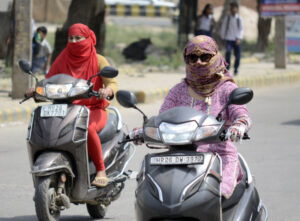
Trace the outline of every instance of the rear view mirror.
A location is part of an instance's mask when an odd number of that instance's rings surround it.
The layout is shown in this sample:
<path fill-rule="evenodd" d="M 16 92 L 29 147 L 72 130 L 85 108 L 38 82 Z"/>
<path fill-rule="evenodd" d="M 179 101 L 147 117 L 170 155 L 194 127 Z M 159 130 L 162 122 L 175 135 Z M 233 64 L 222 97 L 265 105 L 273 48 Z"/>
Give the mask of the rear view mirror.
<path fill-rule="evenodd" d="M 115 68 L 111 66 L 106 66 L 96 75 L 101 76 L 102 76 L 106 78 L 113 78 L 117 76 L 118 76 L 118 69 Z"/>
<path fill-rule="evenodd" d="M 253 97 L 253 91 L 249 88 L 236 88 L 236 89 L 232 91 L 229 98 L 228 105 L 233 104 L 238 105 L 242 105 L 247 103 L 251 101 Z"/>
<path fill-rule="evenodd" d="M 31 71 L 31 67 L 30 63 L 26 60 L 24 59 L 20 59 L 18 63 L 19 63 L 19 66 L 23 72 L 30 74 L 32 73 L 30 73 Z"/>
<path fill-rule="evenodd" d="M 133 92 L 122 90 L 121 90 L 116 93 L 117 102 L 118 101 L 123 107 L 130 108 L 136 108 L 137 100 L 135 94 Z"/>
<path fill-rule="evenodd" d="M 235 88 L 231 93 L 229 97 L 229 99 L 226 104 L 219 113 L 216 119 L 219 121 L 223 120 L 222 119 L 222 113 L 229 105 L 233 104 L 238 105 L 242 105 L 247 103 L 252 100 L 253 96 L 253 91 L 249 88 Z"/>

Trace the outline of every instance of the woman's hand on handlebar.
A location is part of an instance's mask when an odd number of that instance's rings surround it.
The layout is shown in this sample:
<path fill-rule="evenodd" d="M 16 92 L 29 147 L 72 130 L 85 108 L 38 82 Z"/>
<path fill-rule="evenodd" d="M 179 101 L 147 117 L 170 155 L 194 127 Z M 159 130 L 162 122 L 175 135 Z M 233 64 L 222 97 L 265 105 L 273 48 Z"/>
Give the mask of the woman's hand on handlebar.
<path fill-rule="evenodd" d="M 25 93 L 25 96 L 28 97 L 32 97 L 35 90 L 33 89 L 35 88 L 28 88 Z"/>
<path fill-rule="evenodd" d="M 142 134 L 143 136 L 143 128 L 137 127 L 138 128 L 134 128 L 131 132 L 130 130 L 129 137 L 131 139 L 136 139 L 136 140 L 132 142 L 136 145 L 142 145 L 143 143 Z"/>
<path fill-rule="evenodd" d="M 102 99 L 106 99 L 108 97 L 112 97 L 113 95 L 113 90 L 110 88 L 101 88 L 98 90 L 99 98 Z"/>
<path fill-rule="evenodd" d="M 226 133 L 226 140 L 229 139 L 234 142 L 241 142 L 243 138 L 245 133 L 246 133 L 246 125 L 241 123 L 239 124 L 234 124 L 230 127 L 228 129 Z"/>

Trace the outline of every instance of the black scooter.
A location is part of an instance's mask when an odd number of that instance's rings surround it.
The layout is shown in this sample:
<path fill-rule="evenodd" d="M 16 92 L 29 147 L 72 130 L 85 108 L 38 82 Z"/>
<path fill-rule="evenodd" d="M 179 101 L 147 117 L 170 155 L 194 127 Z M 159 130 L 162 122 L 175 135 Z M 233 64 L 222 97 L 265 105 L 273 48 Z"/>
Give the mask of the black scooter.
<path fill-rule="evenodd" d="M 108 121 L 104 129 L 98 134 L 102 143 L 103 156 L 105 163 L 107 176 L 110 180 L 109 184 L 103 188 L 97 188 L 91 185 L 96 173 L 95 167 L 88 154 L 87 147 L 87 138 L 89 119 L 89 109 L 84 106 L 76 105 L 71 104 L 73 101 L 94 96 L 99 96 L 97 92 L 93 90 L 92 78 L 102 76 L 109 78 L 117 76 L 118 70 L 112 67 L 105 67 L 98 74 L 91 77 L 88 81 L 81 79 L 77 79 L 65 74 L 59 74 L 47 79 L 40 81 L 32 74 L 30 64 L 24 60 L 20 60 L 19 65 L 24 72 L 33 76 L 36 80 L 36 86 L 33 96 L 36 101 L 52 101 L 52 104 L 37 107 L 32 113 L 31 119 L 28 129 L 27 144 L 35 190 L 34 202 L 37 216 L 40 221 L 55 221 L 59 220 L 61 211 L 70 207 L 70 203 L 79 204 L 86 204 L 88 212 L 92 218 L 102 218 L 105 216 L 106 208 L 110 203 L 118 198 L 124 187 L 124 183 L 129 174 L 125 172 L 125 168 L 135 152 L 135 147 L 131 144 L 120 144 L 125 135 L 122 129 L 122 120 L 119 111 L 114 107 L 109 107 L 109 114 Z M 29 99 L 31 97 L 26 97 L 21 103 Z"/>
<path fill-rule="evenodd" d="M 147 147 L 153 149 L 167 149 L 167 151 L 153 154 L 146 154 L 137 177 L 137 183 L 135 207 L 137 220 L 142 221 L 218 221 L 244 221 L 248 220 L 252 221 L 267 220 L 268 216 L 267 210 L 261 200 L 255 187 L 251 173 L 244 158 L 239 153 L 239 159 L 244 175 L 241 182 L 237 185 L 230 199 L 222 198 L 220 186 L 222 179 L 222 160 L 217 153 L 197 153 L 195 142 L 206 144 L 222 142 L 226 140 L 226 133 L 225 122 L 222 118 L 222 112 L 231 104 L 241 105 L 249 102 L 253 96 L 252 90 L 247 88 L 237 88 L 232 92 L 228 101 L 217 117 L 205 114 L 188 107 L 176 107 L 149 119 L 136 105 L 136 98 L 133 93 L 126 91 L 119 91 L 116 98 L 122 106 L 139 110 L 144 116 L 143 133 L 136 138 L 126 140 L 129 141 L 140 140 L 146 143 Z M 243 139 L 249 139 L 247 133 Z"/>

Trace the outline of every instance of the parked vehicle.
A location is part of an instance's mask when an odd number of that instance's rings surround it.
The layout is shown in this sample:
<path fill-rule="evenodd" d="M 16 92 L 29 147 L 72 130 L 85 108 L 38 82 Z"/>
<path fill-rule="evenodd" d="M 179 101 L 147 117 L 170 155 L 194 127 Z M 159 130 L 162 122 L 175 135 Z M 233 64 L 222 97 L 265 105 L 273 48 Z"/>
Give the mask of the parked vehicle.
<path fill-rule="evenodd" d="M 98 133 L 102 144 L 103 155 L 105 163 L 107 176 L 110 180 L 109 184 L 103 188 L 97 188 L 91 185 L 91 182 L 94 178 L 96 174 L 96 169 L 88 154 L 87 147 L 87 138 L 89 119 L 89 109 L 84 106 L 71 104 L 75 100 L 94 96 L 98 97 L 98 92 L 93 90 L 92 78 L 102 76 L 109 78 L 114 77 L 118 74 L 118 70 L 112 67 L 105 67 L 98 74 L 91 77 L 88 81 L 81 79 L 77 79 L 65 74 L 59 74 L 47 79 L 40 81 L 32 74 L 30 65 L 27 61 L 22 60 L 18 63 L 23 71 L 33 76 L 36 80 L 36 86 L 33 96 L 36 101 L 52 101 L 52 104 L 37 107 L 32 113 L 28 130 L 27 143 L 35 192 L 34 200 L 37 217 L 41 221 L 54 221 L 59 220 L 61 211 L 70 207 L 70 203 L 76 204 L 86 204 L 88 212 L 92 218 L 104 218 L 107 206 L 119 197 L 128 175 L 125 171 L 126 166 L 134 154 L 135 150 L 132 144 L 118 143 L 124 139 L 125 135 L 122 129 L 122 118 L 116 107 L 109 107 L 109 116 L 108 121 L 104 129 Z M 27 96 L 21 103 L 31 98 Z"/>
<path fill-rule="evenodd" d="M 268 216 L 267 210 L 261 200 L 257 191 L 249 167 L 240 153 L 239 159 L 244 175 L 241 182 L 237 185 L 231 197 L 227 200 L 221 196 L 220 186 L 222 179 L 222 160 L 218 154 L 209 152 L 205 153 L 196 152 L 197 146 L 194 142 L 205 144 L 224 142 L 226 138 L 225 122 L 221 114 L 230 104 L 242 105 L 250 101 L 253 96 L 252 90 L 247 88 L 237 88 L 231 94 L 229 100 L 217 117 L 205 114 L 188 107 L 175 107 L 149 119 L 144 115 L 143 133 L 138 136 L 127 141 L 144 141 L 149 149 L 166 149 L 165 152 L 146 154 L 137 177 L 136 199 L 135 203 L 136 217 L 138 221 L 214 221 L 267 220 Z M 118 91 L 117 99 L 122 106 L 137 109 L 143 113 L 136 105 L 136 98 L 133 93 L 126 91 Z M 243 139 L 249 139 L 247 133 Z"/>

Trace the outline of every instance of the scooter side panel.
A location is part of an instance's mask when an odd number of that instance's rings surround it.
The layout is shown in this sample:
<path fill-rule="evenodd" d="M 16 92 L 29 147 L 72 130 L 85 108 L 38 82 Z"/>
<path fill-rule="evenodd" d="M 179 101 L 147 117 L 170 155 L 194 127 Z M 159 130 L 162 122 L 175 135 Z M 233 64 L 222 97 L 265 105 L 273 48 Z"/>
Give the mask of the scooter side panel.
<path fill-rule="evenodd" d="M 229 221 L 250 220 L 254 220 L 258 214 L 258 211 L 257 211 L 260 199 L 257 191 L 253 183 L 251 183 L 245 191 L 243 195 L 238 204 L 237 204 L 231 208 L 226 210 L 227 211 L 223 211 L 223 220 L 225 221 Z M 252 217 L 251 219 L 249 218 Z"/>

